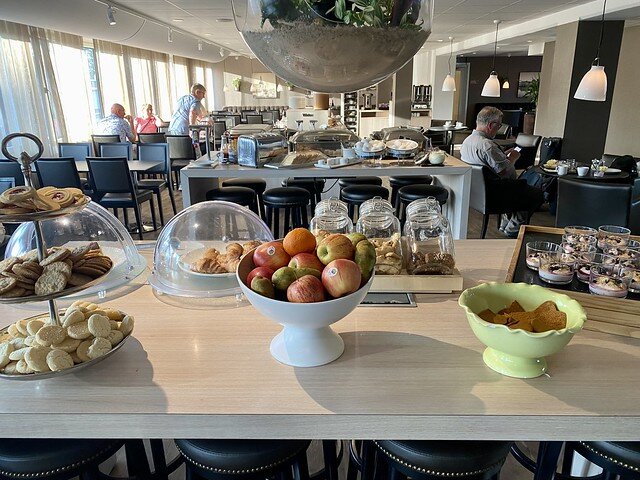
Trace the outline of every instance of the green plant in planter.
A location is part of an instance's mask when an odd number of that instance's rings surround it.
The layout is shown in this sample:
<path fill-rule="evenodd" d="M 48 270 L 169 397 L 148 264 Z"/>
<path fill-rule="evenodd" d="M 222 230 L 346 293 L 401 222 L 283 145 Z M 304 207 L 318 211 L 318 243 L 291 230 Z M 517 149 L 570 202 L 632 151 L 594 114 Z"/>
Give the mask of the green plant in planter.
<path fill-rule="evenodd" d="M 240 77 L 235 77 L 231 82 L 235 90 L 239 91 L 241 86 L 242 81 Z"/>
<path fill-rule="evenodd" d="M 525 91 L 524 96 L 528 99 L 537 107 L 538 99 L 539 97 L 540 79 L 541 78 L 537 77 L 532 79 Z"/>

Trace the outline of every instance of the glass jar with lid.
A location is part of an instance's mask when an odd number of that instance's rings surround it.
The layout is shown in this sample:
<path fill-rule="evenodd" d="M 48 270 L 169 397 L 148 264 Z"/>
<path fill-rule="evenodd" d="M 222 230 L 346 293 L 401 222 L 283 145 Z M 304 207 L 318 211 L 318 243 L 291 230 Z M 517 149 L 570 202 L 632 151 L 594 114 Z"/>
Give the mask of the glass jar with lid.
<path fill-rule="evenodd" d="M 373 245 L 376 251 L 376 263 L 375 268 L 376 274 L 393 275 L 399 275 L 402 271 L 403 263 L 400 222 L 394 213 L 394 209 L 391 203 L 379 197 L 375 197 L 364 202 L 360 207 L 360 215 L 356 225 L 356 232 L 363 233 Z"/>
<path fill-rule="evenodd" d="M 316 205 L 314 217 L 311 220 L 309 228 L 318 240 L 330 234 L 338 233 L 343 234 L 353 233 L 354 229 L 353 222 L 349 216 L 347 204 L 335 197 L 322 200 Z"/>
<path fill-rule="evenodd" d="M 409 224 L 412 216 L 425 213 L 434 213 L 441 214 L 441 207 L 436 198 L 429 196 L 431 197 L 417 199 L 408 204 L 405 211 L 405 217 L 406 219 L 403 232 L 405 238 L 409 236 L 410 225 Z"/>
<path fill-rule="evenodd" d="M 440 214 L 432 212 L 414 214 L 406 224 L 408 232 L 408 242 L 410 250 L 408 257 L 407 270 L 410 274 L 419 275 L 450 275 L 454 273 L 455 265 L 455 254 L 453 238 L 449 222 Z"/>

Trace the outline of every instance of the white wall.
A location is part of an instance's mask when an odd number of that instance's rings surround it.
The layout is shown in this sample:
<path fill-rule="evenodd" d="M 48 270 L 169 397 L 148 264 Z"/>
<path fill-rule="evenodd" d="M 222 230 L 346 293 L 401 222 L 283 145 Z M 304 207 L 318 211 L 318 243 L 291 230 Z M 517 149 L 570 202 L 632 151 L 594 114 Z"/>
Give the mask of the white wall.
<path fill-rule="evenodd" d="M 442 92 L 442 83 L 449 71 L 449 55 L 436 57 L 434 75 L 432 94 L 432 119 L 450 120 L 458 115 L 453 113 L 454 104 L 454 96 L 455 92 Z M 455 69 L 455 60 L 452 60 L 452 69 Z"/>

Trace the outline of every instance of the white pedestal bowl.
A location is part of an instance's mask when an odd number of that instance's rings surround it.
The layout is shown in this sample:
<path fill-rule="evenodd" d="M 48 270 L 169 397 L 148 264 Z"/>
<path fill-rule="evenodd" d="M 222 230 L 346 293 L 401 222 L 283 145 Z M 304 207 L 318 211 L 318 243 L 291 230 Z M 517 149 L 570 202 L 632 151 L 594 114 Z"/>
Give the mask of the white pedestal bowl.
<path fill-rule="evenodd" d="M 330 325 L 342 319 L 357 307 L 368 292 L 373 280 L 373 276 L 364 286 L 352 294 L 337 299 L 314 303 L 292 303 L 268 298 L 254 292 L 244 284 L 244 280 L 249 272 L 254 268 L 252 251 L 241 260 L 237 270 L 238 281 L 244 294 L 251 304 L 263 315 L 283 326 L 283 330 L 271 341 L 270 352 L 275 359 L 284 364 L 296 367 L 312 367 L 327 364 L 339 358 L 344 351 L 344 343 L 341 337 L 331 329 Z"/>

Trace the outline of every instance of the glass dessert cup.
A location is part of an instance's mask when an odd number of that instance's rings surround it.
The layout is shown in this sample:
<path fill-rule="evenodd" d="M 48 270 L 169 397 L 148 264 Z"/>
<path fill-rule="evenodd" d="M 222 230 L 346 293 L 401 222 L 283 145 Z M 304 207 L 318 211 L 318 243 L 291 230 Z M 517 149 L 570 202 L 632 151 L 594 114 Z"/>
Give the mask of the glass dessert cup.
<path fill-rule="evenodd" d="M 232 5 L 236 27 L 251 50 L 265 66 L 279 77 L 299 87 L 319 92 L 340 93 L 355 91 L 378 83 L 397 71 L 416 54 L 430 35 L 433 15 L 433 0 L 418 0 L 411 2 L 392 0 L 385 3 L 387 8 L 370 11 L 354 8 L 355 4 L 348 0 L 340 5 L 332 1 L 280 0 L 233 0 Z"/>
<path fill-rule="evenodd" d="M 602 249 L 606 246 L 626 247 L 630 237 L 630 229 L 624 227 L 611 225 L 603 225 L 598 228 L 598 242 L 597 244 L 598 248 Z"/>
<path fill-rule="evenodd" d="M 601 253 L 591 252 L 587 253 L 579 254 L 577 258 L 575 271 L 576 273 L 576 278 L 581 282 L 587 284 L 589 283 L 592 266 L 602 266 L 610 271 L 612 271 L 615 267 L 615 258 Z"/>
<path fill-rule="evenodd" d="M 640 293 L 640 266 L 635 267 L 629 266 L 623 266 L 621 265 L 618 270 L 620 278 L 628 278 L 629 282 L 628 291 L 632 293 Z"/>
<path fill-rule="evenodd" d="M 564 235 L 585 235 L 596 236 L 598 232 L 595 228 L 590 227 L 586 226 L 565 226 L 564 229 Z"/>
<path fill-rule="evenodd" d="M 563 253 L 570 254 L 575 254 L 595 252 L 597 250 L 596 243 L 596 237 L 586 237 L 592 239 L 590 242 L 569 243 L 563 240 L 561 244 L 561 248 Z"/>
<path fill-rule="evenodd" d="M 592 266 L 589 283 L 589 292 L 596 295 L 620 298 L 626 298 L 631 280 L 630 276 L 620 276 L 617 272 L 618 269 L 609 269 L 604 266 Z"/>
<path fill-rule="evenodd" d="M 561 246 L 555 243 L 543 241 L 541 242 L 530 242 L 526 244 L 526 261 L 527 267 L 537 272 L 540 266 L 541 259 L 548 257 L 550 255 L 555 255 L 561 251 Z"/>
<path fill-rule="evenodd" d="M 570 254 L 558 253 L 541 257 L 540 264 L 538 271 L 539 277 L 544 282 L 554 285 L 565 285 L 571 283 L 573 279 L 577 260 L 576 256 Z"/>

